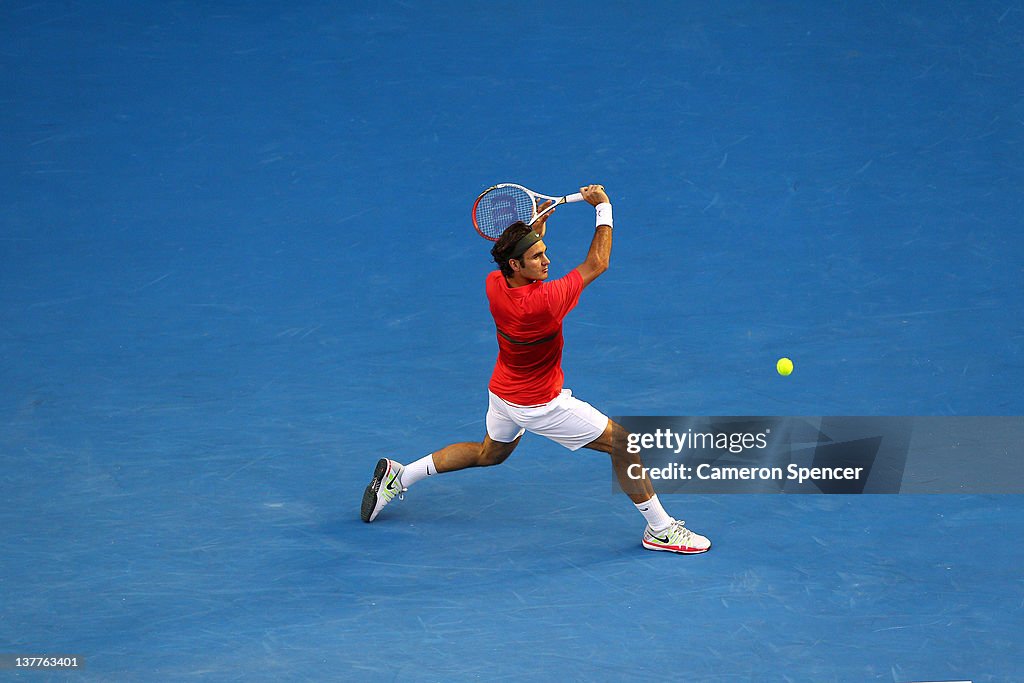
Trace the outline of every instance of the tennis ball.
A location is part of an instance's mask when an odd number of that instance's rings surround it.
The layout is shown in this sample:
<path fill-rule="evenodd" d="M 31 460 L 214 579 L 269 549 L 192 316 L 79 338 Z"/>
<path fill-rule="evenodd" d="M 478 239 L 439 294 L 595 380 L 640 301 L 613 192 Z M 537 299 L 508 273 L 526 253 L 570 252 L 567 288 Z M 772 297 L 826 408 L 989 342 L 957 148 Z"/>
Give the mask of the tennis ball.
<path fill-rule="evenodd" d="M 788 358 L 783 357 L 778 360 L 776 367 L 779 374 L 783 376 L 787 376 L 791 374 L 794 368 L 793 362 Z"/>

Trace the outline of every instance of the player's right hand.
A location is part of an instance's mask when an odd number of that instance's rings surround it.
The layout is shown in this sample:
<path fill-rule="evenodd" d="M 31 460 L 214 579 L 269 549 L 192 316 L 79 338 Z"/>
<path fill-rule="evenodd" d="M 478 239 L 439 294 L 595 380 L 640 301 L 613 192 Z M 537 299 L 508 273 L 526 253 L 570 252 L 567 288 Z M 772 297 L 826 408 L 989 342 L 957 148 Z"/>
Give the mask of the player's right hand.
<path fill-rule="evenodd" d="M 601 203 L 610 202 L 610 201 L 603 185 L 593 184 L 580 188 L 580 191 L 586 201 L 592 205 L 596 206 Z"/>

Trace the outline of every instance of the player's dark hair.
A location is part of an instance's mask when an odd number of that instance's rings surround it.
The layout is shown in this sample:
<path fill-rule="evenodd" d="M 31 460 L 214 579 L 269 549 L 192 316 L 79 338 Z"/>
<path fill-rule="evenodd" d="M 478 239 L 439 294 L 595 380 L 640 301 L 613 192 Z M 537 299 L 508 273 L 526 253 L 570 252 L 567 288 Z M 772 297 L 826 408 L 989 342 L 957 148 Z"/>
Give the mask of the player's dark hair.
<path fill-rule="evenodd" d="M 512 257 L 517 243 L 525 236 L 531 232 L 532 228 L 522 221 L 517 221 L 505 229 L 491 250 L 491 254 L 494 260 L 499 266 L 503 275 L 507 277 L 512 277 L 514 272 L 508 262 Z M 520 256 L 519 261 L 523 265 L 523 260 Z"/>

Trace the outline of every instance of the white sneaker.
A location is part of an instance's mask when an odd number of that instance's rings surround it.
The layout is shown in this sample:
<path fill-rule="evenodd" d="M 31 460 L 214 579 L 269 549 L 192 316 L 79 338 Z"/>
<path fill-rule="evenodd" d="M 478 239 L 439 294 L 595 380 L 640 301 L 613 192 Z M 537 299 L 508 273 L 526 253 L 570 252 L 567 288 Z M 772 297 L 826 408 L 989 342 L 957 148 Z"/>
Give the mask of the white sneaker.
<path fill-rule="evenodd" d="M 711 546 L 710 540 L 685 528 L 683 520 L 674 520 L 668 528 L 655 533 L 650 526 L 646 527 L 642 543 L 643 547 L 652 550 L 665 551 L 684 554 L 696 554 L 708 551 Z"/>
<path fill-rule="evenodd" d="M 376 466 L 372 480 L 365 490 L 361 507 L 361 519 L 365 522 L 372 522 L 386 505 L 396 496 L 401 500 L 406 489 L 401 486 L 401 475 L 404 469 L 403 465 L 395 461 L 384 458 L 379 460 Z"/>

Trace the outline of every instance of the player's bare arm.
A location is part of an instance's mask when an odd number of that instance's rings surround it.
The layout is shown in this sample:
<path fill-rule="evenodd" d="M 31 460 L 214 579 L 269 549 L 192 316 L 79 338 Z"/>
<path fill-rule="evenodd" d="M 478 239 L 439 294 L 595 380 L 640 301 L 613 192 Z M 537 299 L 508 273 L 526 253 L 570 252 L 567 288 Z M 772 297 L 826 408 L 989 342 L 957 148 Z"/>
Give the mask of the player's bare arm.
<path fill-rule="evenodd" d="M 598 225 L 595 229 L 595 233 L 586 260 L 575 269 L 580 272 L 585 287 L 606 271 L 609 267 L 612 242 L 612 229 L 610 225 Z M 603 203 L 611 203 L 603 186 L 595 184 L 580 188 L 585 201 L 596 207 Z"/>

